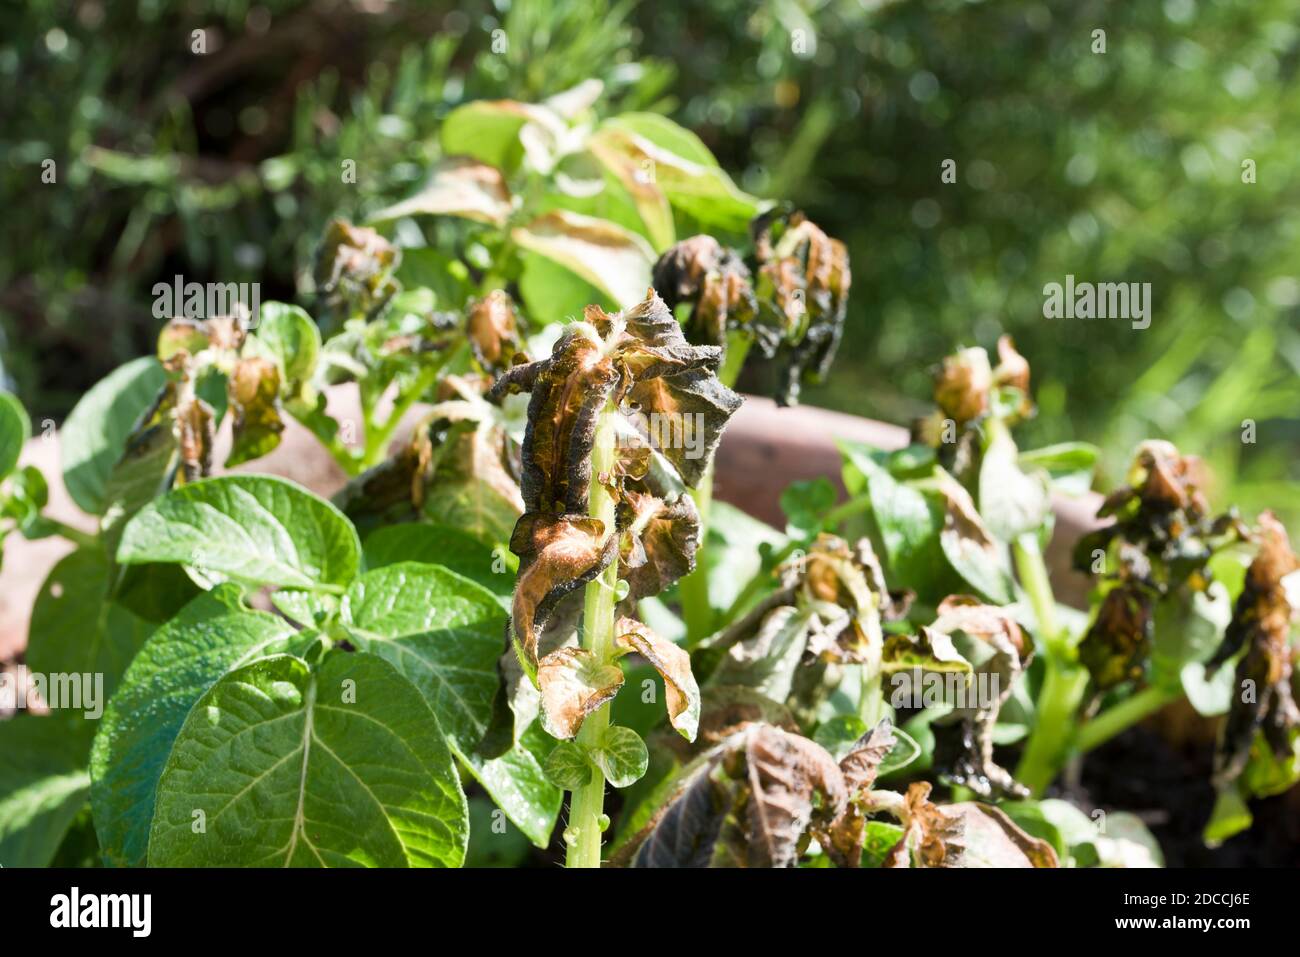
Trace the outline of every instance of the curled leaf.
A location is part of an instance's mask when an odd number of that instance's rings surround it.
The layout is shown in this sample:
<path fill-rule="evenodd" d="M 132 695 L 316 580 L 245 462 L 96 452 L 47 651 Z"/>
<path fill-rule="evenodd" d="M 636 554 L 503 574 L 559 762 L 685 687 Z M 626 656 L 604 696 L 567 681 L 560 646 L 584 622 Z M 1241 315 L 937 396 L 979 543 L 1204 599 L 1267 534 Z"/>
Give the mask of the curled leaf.
<path fill-rule="evenodd" d="M 656 595 L 694 569 L 699 537 L 699 516 L 692 499 L 685 494 L 670 502 L 629 488 L 625 493 L 625 503 L 629 512 L 621 546 L 620 576 L 629 583 L 628 599 L 633 601 Z"/>
<path fill-rule="evenodd" d="M 600 662 L 594 653 L 586 649 L 565 647 L 548 654 L 537 665 L 538 686 L 541 694 L 543 726 L 548 733 L 559 739 L 571 739 L 577 734 L 586 718 L 614 697 L 623 683 L 623 673 L 617 665 Z"/>
<path fill-rule="evenodd" d="M 352 225 L 341 219 L 334 219 L 327 227 L 315 261 L 314 276 L 322 311 L 336 326 L 355 315 L 369 319 L 378 314 L 399 289 L 391 274 L 400 259 L 399 250 L 372 229 Z"/>
<path fill-rule="evenodd" d="M 466 156 L 454 156 L 443 160 L 435 166 L 427 183 L 414 195 L 371 216 L 369 221 L 377 223 L 415 215 L 443 215 L 460 217 L 500 227 L 504 225 L 512 209 L 512 200 L 501 170 Z"/>
<path fill-rule="evenodd" d="M 671 310 L 684 301 L 692 306 L 685 326 L 687 338 L 694 343 L 726 346 L 728 330 L 753 329 L 758 337 L 760 328 L 754 324 L 757 307 L 750 271 L 738 254 L 724 247 L 711 236 L 699 235 L 678 243 L 666 251 L 655 264 L 653 276 L 654 284 Z M 776 336 L 764 328 L 763 335 L 757 339 L 768 354 L 775 348 Z"/>
<path fill-rule="evenodd" d="M 690 655 L 683 649 L 661 637 L 645 624 L 624 616 L 616 622 L 615 633 L 617 646 L 639 654 L 659 672 L 665 683 L 667 711 L 671 725 L 688 741 L 694 740 L 699 726 L 701 706 L 700 692 L 691 669 Z"/>
<path fill-rule="evenodd" d="M 230 375 L 228 390 L 233 419 L 233 445 L 226 464 L 231 466 L 263 456 L 279 445 L 281 433 L 285 426 L 280 414 L 279 396 L 280 386 L 280 371 L 275 362 L 262 357 L 247 357 L 239 359 Z"/>
<path fill-rule="evenodd" d="M 940 807 L 929 802 L 930 784 L 916 781 L 910 786 L 900 815 L 904 821 L 904 836 L 886 858 L 885 867 L 965 868 L 982 867 L 1038 867 L 1051 868 L 1059 866 L 1055 851 L 1048 842 L 1028 836 L 1000 809 L 978 803 L 962 803 Z"/>
<path fill-rule="evenodd" d="M 518 316 L 513 301 L 504 290 L 494 290 L 481 299 L 471 302 L 467 308 L 466 332 L 476 360 L 483 369 L 494 374 L 501 372 L 515 363 L 517 357 L 527 358 L 523 355 Z"/>

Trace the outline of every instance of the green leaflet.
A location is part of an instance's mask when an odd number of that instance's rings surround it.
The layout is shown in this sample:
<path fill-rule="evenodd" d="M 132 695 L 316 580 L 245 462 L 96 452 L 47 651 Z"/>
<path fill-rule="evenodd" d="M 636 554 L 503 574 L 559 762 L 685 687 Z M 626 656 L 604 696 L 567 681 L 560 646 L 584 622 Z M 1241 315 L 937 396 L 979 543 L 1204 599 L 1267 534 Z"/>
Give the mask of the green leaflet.
<path fill-rule="evenodd" d="M 61 559 L 51 571 L 37 596 L 32 615 L 27 660 L 32 671 L 43 675 L 68 674 L 103 674 L 103 694 L 110 696 L 133 656 L 156 626 L 109 599 L 112 569 L 105 553 L 99 547 L 82 547 Z"/>
<path fill-rule="evenodd" d="M 275 361 L 280 368 L 282 381 L 288 384 L 296 384 L 308 379 L 314 371 L 321 346 L 320 330 L 306 311 L 297 306 L 273 301 L 261 304 L 255 334 L 250 341 L 257 343 L 255 351 L 264 354 Z"/>
<path fill-rule="evenodd" d="M 265 658 L 227 674 L 197 702 L 184 724 L 158 784 L 157 808 L 150 836 L 148 861 L 153 866 L 459 866 L 464 858 L 468 832 L 468 810 L 451 757 L 435 719 L 414 687 L 384 660 L 362 653 L 332 652 L 315 668 L 289 654 Z"/>
<path fill-rule="evenodd" d="M 280 618 L 245 608 L 238 587 L 226 584 L 198 596 L 147 641 L 130 666 L 99 725 L 90 758 L 91 799 L 98 838 L 105 862 L 112 866 L 142 866 L 145 862 L 157 784 L 178 733 L 193 705 L 225 673 L 260 657 L 287 650 L 296 631 Z"/>
<path fill-rule="evenodd" d="M 76 504 L 90 514 L 101 514 L 105 506 L 105 486 L 114 466 L 121 456 L 127 439 L 140 415 L 150 407 L 165 382 L 165 375 L 159 362 L 151 357 L 143 357 L 124 364 L 89 390 L 70 413 L 61 431 L 61 451 L 65 486 Z"/>
<path fill-rule="evenodd" d="M 978 482 L 979 511 L 990 531 L 1004 542 L 1011 542 L 1024 534 L 1038 534 L 1051 516 L 1051 505 L 1048 474 L 1042 470 L 1025 472 L 1018 460 L 1017 448 L 1008 431 L 1000 428 L 992 433 L 981 464 Z"/>
<path fill-rule="evenodd" d="M 475 582 L 497 596 L 505 609 L 509 610 L 514 584 L 514 575 L 517 559 L 503 548 L 497 551 L 472 536 L 452 527 L 426 523 L 406 523 L 379 528 L 365 540 L 363 549 L 366 568 L 372 570 L 404 561 L 443 566 Z"/>
<path fill-rule="evenodd" d="M 125 527 L 117 558 L 122 563 L 177 562 L 190 566 L 213 582 L 228 579 L 254 586 L 265 585 L 339 591 L 357 575 L 361 548 L 353 525 L 332 505 L 290 481 L 274 477 L 237 475 L 208 479 L 178 488 L 142 509 Z"/>
<path fill-rule="evenodd" d="M 628 787 L 646 774 L 649 760 L 648 749 L 639 735 L 633 729 L 615 725 L 606 729 L 599 745 L 590 752 L 591 759 L 600 769 L 611 786 L 618 788 Z"/>
<path fill-rule="evenodd" d="M 452 747 L 501 808 L 534 843 L 545 847 L 559 809 L 561 793 L 546 781 L 536 756 L 538 748 L 529 749 L 526 736 L 501 757 L 486 761 L 474 752 L 488 726 L 499 681 L 497 665 L 505 637 L 506 617 L 500 601 L 488 591 L 444 567 L 400 561 L 371 571 L 357 580 L 346 593 L 340 612 L 340 622 L 362 649 L 391 662 L 421 692 L 436 715 Z"/>
<path fill-rule="evenodd" d="M 90 782 L 84 767 L 95 725 L 79 715 L 63 714 L 47 717 L 20 716 L 0 722 L 0 867 L 44 867 L 49 865 L 74 818 L 84 806 Z"/>
<path fill-rule="evenodd" d="M 8 392 L 0 391 L 0 480 L 4 479 L 15 467 L 24 445 L 30 435 L 30 421 L 24 408 L 17 398 Z"/>

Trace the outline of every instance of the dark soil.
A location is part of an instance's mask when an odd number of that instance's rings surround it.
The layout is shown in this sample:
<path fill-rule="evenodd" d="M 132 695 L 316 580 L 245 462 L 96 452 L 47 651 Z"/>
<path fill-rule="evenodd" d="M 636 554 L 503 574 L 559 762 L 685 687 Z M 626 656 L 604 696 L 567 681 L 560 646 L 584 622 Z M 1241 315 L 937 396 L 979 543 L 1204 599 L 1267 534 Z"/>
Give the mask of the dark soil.
<path fill-rule="evenodd" d="M 1300 799 L 1295 792 L 1250 802 L 1254 823 L 1251 829 L 1213 849 L 1205 847 L 1201 835 L 1214 805 L 1215 793 L 1210 783 L 1212 748 L 1198 747 L 1179 748 L 1148 729 L 1137 726 L 1089 754 L 1081 775 L 1082 805 L 1132 812 L 1142 818 L 1159 842 L 1169 868 L 1196 867 L 1300 867 Z"/>

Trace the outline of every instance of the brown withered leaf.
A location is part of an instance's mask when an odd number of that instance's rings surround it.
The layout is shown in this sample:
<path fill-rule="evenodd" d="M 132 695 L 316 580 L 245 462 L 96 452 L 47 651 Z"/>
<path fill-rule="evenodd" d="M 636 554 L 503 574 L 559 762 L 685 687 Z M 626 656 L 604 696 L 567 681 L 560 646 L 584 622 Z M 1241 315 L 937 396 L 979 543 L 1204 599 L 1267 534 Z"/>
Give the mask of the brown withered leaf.
<path fill-rule="evenodd" d="M 328 224 L 316 257 L 314 276 L 321 308 L 328 325 L 334 327 L 356 314 L 368 319 L 378 314 L 399 289 L 391 274 L 400 260 L 400 251 L 373 229 L 353 225 L 337 218 Z"/>
<path fill-rule="evenodd" d="M 929 801 L 930 783 L 916 782 L 909 787 L 904 804 L 904 836 L 886 858 L 884 867 L 963 868 L 992 867 L 1029 867 L 1052 868 L 1060 866 L 1055 851 L 1048 842 L 1031 837 L 1018 828 L 1005 813 L 994 807 L 974 802 L 937 806 Z"/>
<path fill-rule="evenodd" d="M 616 695 L 624 680 L 622 670 L 615 664 L 601 664 L 593 652 L 586 649 L 565 647 L 550 653 L 539 661 L 537 667 L 538 686 L 541 694 L 543 726 L 548 733 L 559 739 L 571 739 L 577 734 L 586 718 Z"/>
<path fill-rule="evenodd" d="M 481 299 L 473 301 L 467 306 L 466 333 L 476 361 L 487 373 L 498 374 L 516 363 L 517 357 L 525 359 L 519 327 L 519 317 L 511 297 L 504 290 L 494 290 Z"/>
<path fill-rule="evenodd" d="M 1138 680 L 1143 676 L 1154 638 L 1153 597 L 1151 591 L 1138 583 L 1120 583 L 1111 588 L 1102 600 L 1095 617 L 1078 648 L 1079 660 L 1087 669 L 1097 689 L 1103 691 L 1127 681 Z"/>
<path fill-rule="evenodd" d="M 748 735 L 745 752 L 747 782 L 750 790 L 747 820 L 748 860 L 750 866 L 769 867 L 791 867 L 799 857 L 801 840 L 813 822 L 814 814 L 832 820 L 840 814 L 849 796 L 840 770 L 824 748 L 805 738 L 767 726 L 755 726 Z M 814 809 L 814 796 L 821 798 Z"/>
<path fill-rule="evenodd" d="M 979 347 L 971 347 L 946 357 L 935 376 L 934 399 L 940 411 L 960 425 L 980 418 L 990 409 L 990 394 L 993 384 L 993 373 L 986 351 Z"/>
<path fill-rule="evenodd" d="M 837 867 L 857 867 L 861 859 L 867 816 L 859 800 L 873 786 L 880 765 L 896 742 L 891 723 L 886 718 L 861 737 L 838 764 L 850 797 L 842 811 L 827 824 L 820 826 L 816 832 L 819 843 Z"/>
<path fill-rule="evenodd" d="M 227 468 L 263 456 L 278 446 L 285 426 L 281 417 L 279 400 L 280 382 L 279 368 L 275 362 L 261 357 L 246 357 L 238 360 L 230 375 L 228 386 L 229 405 L 233 415 L 233 445 L 226 462 Z"/>
<path fill-rule="evenodd" d="M 1244 646 L 1248 649 L 1236 668 L 1237 687 L 1216 753 L 1214 781 L 1220 789 L 1237 779 L 1247 766 L 1259 732 L 1278 758 L 1288 757 L 1292 751 L 1294 734 L 1300 727 L 1300 710 L 1295 702 L 1292 683 L 1293 659 L 1290 637 L 1292 623 L 1300 613 L 1300 608 L 1293 607 L 1287 587 L 1300 572 L 1300 562 L 1290 546 L 1286 530 L 1271 512 L 1262 513 L 1259 520 L 1259 550 L 1248 569 L 1245 583 L 1225 635 L 1225 643 L 1208 667 L 1216 668 Z"/>
<path fill-rule="evenodd" d="M 430 458 L 431 476 L 424 486 L 423 512 L 434 521 L 462 529 L 482 541 L 493 544 L 510 540 L 513 527 L 524 511 L 522 494 L 510 464 L 511 442 L 503 430 L 489 422 L 466 421 L 455 425 L 445 431 L 440 442 L 434 446 Z"/>
<path fill-rule="evenodd" d="M 1030 392 L 1030 368 L 1027 359 L 1016 350 L 1013 339 L 1008 335 L 1002 335 L 998 340 L 997 344 L 999 363 L 993 373 L 994 383 L 999 386 L 1007 386 L 1017 388 L 1028 396 Z"/>
<path fill-rule="evenodd" d="M 511 550 L 522 558 L 512 605 L 512 626 L 514 638 L 519 642 L 528 661 L 537 662 L 540 635 L 552 610 L 564 595 L 594 579 L 616 556 L 617 536 L 607 533 L 601 521 L 584 515 L 552 516 L 529 512 L 519 519 L 510 543 Z"/>
<path fill-rule="evenodd" d="M 933 630 L 945 634 L 964 634 L 990 648 L 993 654 L 978 659 L 974 667 L 975 678 L 968 684 L 966 700 L 955 700 L 952 712 L 933 726 L 936 738 L 934 764 L 947 782 L 968 787 L 982 798 L 997 795 L 1027 797 L 1029 792 L 993 759 L 993 732 L 1000 710 L 1032 657 L 1032 646 L 1009 611 L 1002 607 L 987 605 L 972 596 L 954 595 L 946 598 L 939 604 Z M 991 695 L 987 701 L 978 698 L 983 692 Z"/>
<path fill-rule="evenodd" d="M 694 741 L 699 726 L 701 709 L 700 690 L 691 669 L 690 655 L 675 644 L 664 639 L 643 623 L 629 617 L 621 617 L 615 625 L 616 645 L 639 654 L 661 675 L 665 683 L 666 703 L 670 724 L 688 741 Z"/>
<path fill-rule="evenodd" d="M 851 278 L 846 245 L 831 238 L 799 212 L 787 217 L 778 209 L 757 217 L 752 225 L 759 271 L 755 282 L 759 324 L 777 328 L 780 342 L 772 362 L 778 376 L 777 404 L 795 404 L 802 383 L 819 381 L 829 368 L 841 339 Z M 779 227 L 781 235 L 773 237 Z"/>
<path fill-rule="evenodd" d="M 624 504 L 629 513 L 621 542 L 620 575 L 629 585 L 628 602 L 656 595 L 694 569 L 699 537 L 699 516 L 692 499 L 684 494 L 672 502 L 630 488 L 625 491 Z"/>
<path fill-rule="evenodd" d="M 190 483 L 210 475 L 212 450 L 214 439 L 214 414 L 211 406 L 189 390 L 184 390 L 175 410 L 175 427 L 179 450 L 180 468 L 178 479 L 184 483 Z"/>
<path fill-rule="evenodd" d="M 692 308 L 685 325 L 687 339 L 694 343 L 726 347 L 727 331 L 746 327 L 763 334 L 755 340 L 767 355 L 775 348 L 776 338 L 770 331 L 756 325 L 757 304 L 750 271 L 736 252 L 724 247 L 711 236 L 699 235 L 677 243 L 661 255 L 654 268 L 653 283 L 672 311 L 681 302 L 691 303 Z"/>

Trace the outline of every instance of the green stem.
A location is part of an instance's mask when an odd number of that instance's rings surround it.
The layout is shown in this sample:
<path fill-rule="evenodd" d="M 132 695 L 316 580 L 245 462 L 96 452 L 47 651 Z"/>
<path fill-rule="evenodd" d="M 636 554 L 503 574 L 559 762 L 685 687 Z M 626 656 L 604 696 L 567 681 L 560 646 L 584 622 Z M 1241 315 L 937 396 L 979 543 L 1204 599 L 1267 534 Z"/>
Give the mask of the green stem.
<path fill-rule="evenodd" d="M 1151 686 L 1136 693 L 1093 718 L 1080 729 L 1076 742 L 1077 750 L 1082 753 L 1094 749 L 1131 726 L 1160 710 L 1181 696 L 1177 687 Z"/>
<path fill-rule="evenodd" d="M 825 527 L 833 529 L 851 517 L 870 510 L 872 501 L 866 494 L 852 498 L 827 512 L 822 523 Z"/>
<path fill-rule="evenodd" d="M 566 862 L 567 867 L 599 867 L 601 863 L 602 824 L 605 780 L 600 770 L 593 768 L 590 781 L 571 795 Z M 584 593 L 583 647 L 591 651 L 601 664 L 613 660 L 618 563 L 616 559 L 599 577 L 587 585 Z M 599 479 L 600 474 L 611 472 L 615 465 L 615 408 L 608 404 L 599 418 L 591 461 L 591 478 L 589 494 L 589 514 L 603 523 L 607 534 L 615 534 L 616 502 Z M 598 747 L 610 724 L 610 707 L 605 705 L 586 718 L 578 735 L 578 742 L 588 749 Z"/>
<path fill-rule="evenodd" d="M 868 665 L 863 665 L 862 670 L 859 709 L 859 715 L 864 724 L 869 728 L 874 728 L 883 715 L 884 707 L 884 699 L 881 673 L 879 667 L 872 668 Z"/>
<path fill-rule="evenodd" d="M 43 521 L 52 527 L 55 534 L 57 534 L 80 547 L 97 547 L 99 543 L 99 537 L 91 533 L 84 532 L 58 520 L 52 519 L 47 516 L 42 516 Z"/>
<path fill-rule="evenodd" d="M 1056 616 L 1056 604 L 1049 577 L 1036 537 L 1024 534 L 1011 545 L 1018 575 L 1032 607 L 1037 621 L 1045 668 L 1044 680 L 1038 697 L 1039 707 L 1037 718 L 1016 772 L 1017 779 L 1037 795 L 1053 780 L 1067 759 L 1072 737 L 1076 730 L 1076 714 L 1087 688 L 1088 673 L 1075 662 L 1067 638 L 1061 633 Z"/>
<path fill-rule="evenodd" d="M 1086 669 L 1050 651 L 1045 656 L 1046 671 L 1038 699 L 1039 707 L 1034 728 L 1028 740 L 1015 777 L 1037 797 L 1056 776 L 1066 761 L 1076 729 L 1076 714 L 1087 688 L 1088 676 Z"/>
<path fill-rule="evenodd" d="M 443 353 L 439 360 L 424 369 L 411 388 L 401 391 L 395 400 L 392 410 L 382 425 L 376 425 L 368 418 L 366 425 L 365 448 L 362 464 L 363 469 L 379 464 L 387 457 L 387 446 L 406 413 L 437 380 L 440 374 L 457 350 L 450 349 Z"/>

